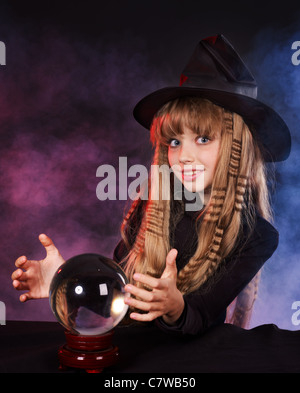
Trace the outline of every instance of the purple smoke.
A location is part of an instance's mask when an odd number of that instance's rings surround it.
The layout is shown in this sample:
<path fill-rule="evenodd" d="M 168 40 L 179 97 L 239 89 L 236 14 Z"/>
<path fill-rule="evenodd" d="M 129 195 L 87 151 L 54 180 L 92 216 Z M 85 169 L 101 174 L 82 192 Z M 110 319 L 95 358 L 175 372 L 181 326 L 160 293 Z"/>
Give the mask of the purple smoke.
<path fill-rule="evenodd" d="M 36 237 L 43 232 L 51 236 L 65 258 L 84 252 L 97 252 L 110 257 L 119 238 L 119 229 L 125 205 L 124 201 L 99 201 L 96 196 L 97 179 L 96 170 L 100 164 L 109 164 L 118 167 L 119 156 L 128 156 L 128 166 L 138 163 L 146 165 L 150 163 L 151 151 L 147 132 L 135 122 L 131 114 L 137 100 L 157 88 L 177 83 L 177 75 L 173 77 L 166 59 L 163 66 L 148 57 L 145 42 L 136 36 L 124 35 L 109 39 L 105 37 L 90 41 L 69 35 L 58 30 L 46 29 L 37 37 L 22 29 L 9 29 L 5 40 L 8 51 L 7 67 L 0 69 L 0 131 L 1 135 L 0 158 L 0 201 L 1 217 L 0 234 L 2 239 L 0 273 L 0 300 L 6 303 L 7 319 L 54 320 L 46 300 L 21 304 L 18 300 L 19 294 L 12 288 L 10 277 L 15 259 L 23 253 L 31 258 L 42 258 L 44 252 Z M 299 139 L 297 135 L 299 120 L 299 87 L 300 69 L 291 64 L 291 44 L 300 37 L 285 31 L 275 32 L 270 30 L 259 33 L 253 41 L 253 48 L 244 57 L 259 83 L 259 98 L 268 103 L 283 115 L 291 129 L 293 140 L 293 148 L 290 160 L 277 166 L 277 191 L 274 197 L 276 218 L 275 225 L 280 233 L 280 246 L 264 269 L 252 324 L 274 323 L 283 328 L 298 329 L 291 322 L 293 302 L 300 300 L 299 286 L 300 270 L 298 266 L 299 210 L 297 159 L 299 155 Z"/>
<path fill-rule="evenodd" d="M 0 149 L 1 173 L 1 203 L 2 223 L 0 230 L 4 244 L 2 251 L 0 299 L 6 303 L 7 319 L 51 319 L 50 308 L 40 306 L 41 301 L 21 305 L 18 300 L 19 294 L 11 287 L 10 276 L 15 258 L 23 254 L 35 259 L 43 257 L 44 251 L 37 238 L 38 234 L 43 232 L 51 236 L 65 258 L 84 252 L 97 252 L 110 257 L 120 236 L 119 232 L 125 201 L 99 201 L 96 196 L 96 187 L 100 179 L 95 178 L 97 167 L 102 164 L 109 164 L 118 168 L 118 156 L 127 156 L 129 166 L 138 162 L 147 163 L 151 155 L 148 132 L 137 125 L 131 115 L 134 104 L 143 91 L 151 90 L 159 81 L 152 81 L 144 75 L 156 75 L 148 69 L 146 56 L 142 54 L 142 43 L 120 39 L 117 44 L 104 41 L 91 44 L 72 40 L 68 36 L 48 31 L 32 44 L 21 34 L 11 34 L 7 47 L 19 54 L 17 59 L 12 56 L 1 78 L 2 87 L 0 125 L 2 143 Z"/>

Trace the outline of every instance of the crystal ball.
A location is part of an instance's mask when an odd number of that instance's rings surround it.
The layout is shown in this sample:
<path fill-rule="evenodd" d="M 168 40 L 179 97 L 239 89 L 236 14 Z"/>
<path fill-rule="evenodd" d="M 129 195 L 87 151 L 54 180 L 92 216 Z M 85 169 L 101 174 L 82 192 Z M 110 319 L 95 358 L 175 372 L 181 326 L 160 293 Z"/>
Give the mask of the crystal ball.
<path fill-rule="evenodd" d="M 124 291 L 124 287 L 128 281 L 126 275 L 117 263 L 110 259 L 97 254 L 83 254 L 71 258 L 58 268 L 54 276 L 50 285 L 50 306 L 58 322 L 73 334 L 88 336 L 95 335 L 101 335 L 113 329 L 123 318 L 127 311 L 128 307 L 124 302 L 124 298 L 130 295 Z"/>

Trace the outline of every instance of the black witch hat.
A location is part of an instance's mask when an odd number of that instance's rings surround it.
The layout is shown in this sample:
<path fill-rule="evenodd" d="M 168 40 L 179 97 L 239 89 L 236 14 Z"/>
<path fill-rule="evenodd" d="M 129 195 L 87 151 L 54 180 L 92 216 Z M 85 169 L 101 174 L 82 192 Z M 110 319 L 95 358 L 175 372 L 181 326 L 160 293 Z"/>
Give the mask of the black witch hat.
<path fill-rule="evenodd" d="M 218 35 L 201 40 L 197 46 L 190 60 L 181 74 L 179 86 L 160 89 L 148 95 L 139 102 L 134 109 L 134 117 L 140 124 L 149 129 L 155 114 L 164 104 L 179 97 L 190 96 L 196 96 L 208 99 L 216 104 L 241 115 L 256 138 L 260 140 L 264 147 L 264 155 L 265 161 L 283 161 L 289 156 L 291 147 L 291 138 L 289 130 L 282 118 L 270 107 L 256 99 L 257 95 L 257 85 L 254 78 L 236 51 L 223 35 Z"/>

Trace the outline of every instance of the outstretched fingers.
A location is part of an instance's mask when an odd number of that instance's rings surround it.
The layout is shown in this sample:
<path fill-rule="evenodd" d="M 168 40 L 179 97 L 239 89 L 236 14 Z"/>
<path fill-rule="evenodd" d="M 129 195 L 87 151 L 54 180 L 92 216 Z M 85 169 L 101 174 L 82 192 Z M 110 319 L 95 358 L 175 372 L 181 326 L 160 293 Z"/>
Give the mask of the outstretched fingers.
<path fill-rule="evenodd" d="M 28 260 L 26 256 L 20 256 L 15 262 L 15 266 L 19 268 L 26 269 L 28 266 Z"/>
<path fill-rule="evenodd" d="M 30 292 L 26 292 L 28 293 L 24 293 L 20 295 L 19 299 L 22 303 L 26 302 L 26 301 L 31 299 L 33 298 L 30 294 Z"/>
<path fill-rule="evenodd" d="M 40 234 L 39 237 L 39 239 L 41 243 L 44 247 L 48 256 L 50 256 L 54 254 L 58 254 L 58 250 L 54 244 L 51 238 L 44 234 Z"/>
<path fill-rule="evenodd" d="M 20 256 L 15 262 L 15 266 L 19 269 L 17 269 L 12 273 L 11 278 L 13 282 L 12 283 L 14 287 L 15 288 L 19 290 L 23 290 L 23 285 L 20 283 L 27 280 L 27 276 L 26 269 L 29 267 L 30 263 L 25 256 Z"/>

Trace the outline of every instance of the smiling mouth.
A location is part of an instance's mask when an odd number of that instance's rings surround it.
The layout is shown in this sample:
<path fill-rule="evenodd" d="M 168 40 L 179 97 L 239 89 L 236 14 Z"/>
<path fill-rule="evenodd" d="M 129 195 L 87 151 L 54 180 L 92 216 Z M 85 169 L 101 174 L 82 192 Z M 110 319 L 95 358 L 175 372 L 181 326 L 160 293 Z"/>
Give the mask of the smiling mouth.
<path fill-rule="evenodd" d="M 186 181 L 192 181 L 199 177 L 200 175 L 204 173 L 204 168 L 200 170 L 199 169 L 195 170 L 190 170 L 182 171 L 182 179 Z"/>

